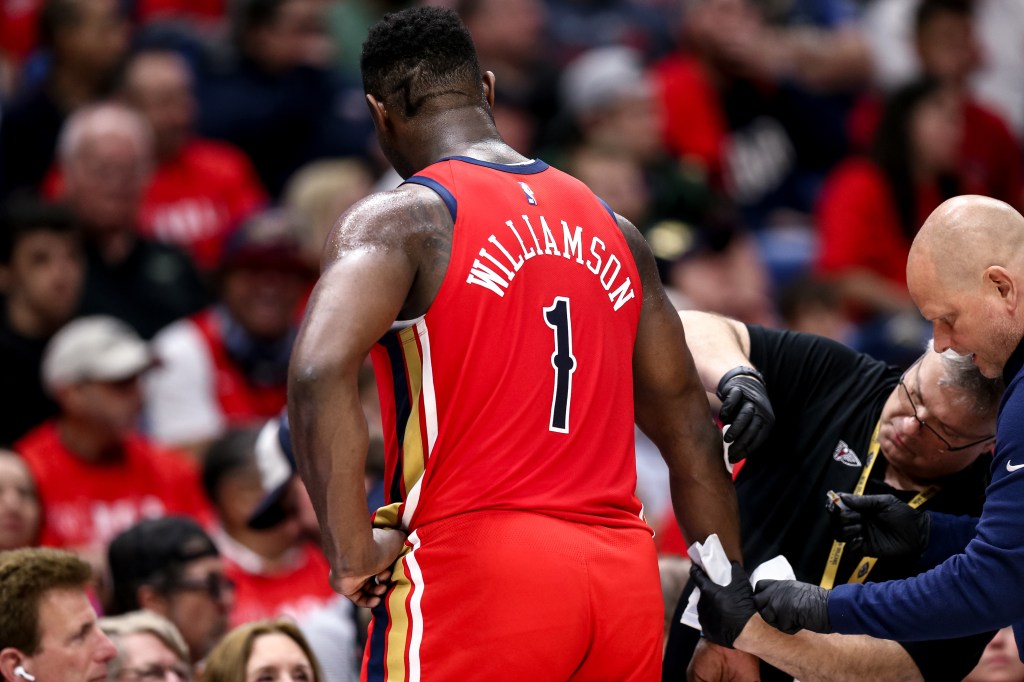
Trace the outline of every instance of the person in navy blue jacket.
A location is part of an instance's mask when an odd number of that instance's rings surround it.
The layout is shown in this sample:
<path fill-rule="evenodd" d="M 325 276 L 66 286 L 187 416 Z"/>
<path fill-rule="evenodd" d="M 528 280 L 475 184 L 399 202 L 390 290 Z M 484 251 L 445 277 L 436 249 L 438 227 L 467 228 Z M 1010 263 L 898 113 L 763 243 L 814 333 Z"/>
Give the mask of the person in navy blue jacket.
<path fill-rule="evenodd" d="M 763 621 L 789 633 L 801 630 L 869 635 L 888 639 L 915 640 L 949 638 L 1013 625 L 1019 652 L 1024 660 L 1024 536 L 1024 394 L 1021 384 L 1024 376 L 1024 217 L 1005 203 L 981 196 L 962 196 L 948 200 L 933 212 L 915 238 L 908 261 L 908 285 L 912 298 L 933 327 L 936 350 L 969 354 L 984 376 L 1005 378 L 1006 388 L 998 415 L 997 442 L 982 516 L 976 521 L 930 514 L 931 529 L 921 562 L 935 562 L 956 551 L 933 569 L 909 579 L 882 583 L 840 585 L 831 591 L 795 581 L 760 581 L 753 596 L 743 580 L 717 589 L 698 568 L 695 578 L 702 588 L 701 621 L 711 641 L 743 649 L 754 648 L 765 634 Z"/>

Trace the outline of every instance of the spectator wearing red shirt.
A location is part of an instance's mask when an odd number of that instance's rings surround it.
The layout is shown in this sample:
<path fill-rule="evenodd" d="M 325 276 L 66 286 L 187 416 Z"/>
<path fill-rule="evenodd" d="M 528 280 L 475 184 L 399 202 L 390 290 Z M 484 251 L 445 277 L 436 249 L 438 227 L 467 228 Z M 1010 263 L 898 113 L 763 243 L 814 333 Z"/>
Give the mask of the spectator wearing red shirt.
<path fill-rule="evenodd" d="M 822 191 L 816 216 L 819 233 L 818 273 L 833 282 L 850 317 L 859 324 L 862 339 L 854 343 L 861 350 L 897 365 L 912 362 L 929 335 L 928 326 L 917 312 L 906 289 L 906 261 L 912 241 L 923 221 L 944 199 L 974 190 L 957 173 L 963 125 L 958 91 L 935 80 L 925 78 L 898 91 L 888 100 L 869 157 L 846 160 L 830 175 Z"/>
<path fill-rule="evenodd" d="M 296 217 L 281 208 L 253 216 L 229 240 L 220 277 L 220 303 L 165 328 L 154 338 L 154 349 L 162 364 L 147 379 L 147 422 L 156 441 L 197 452 L 229 427 L 260 422 L 278 413 L 285 403 L 287 365 L 297 330 L 299 309 L 312 275 L 303 258 Z"/>
<path fill-rule="evenodd" d="M 196 108 L 191 72 L 185 58 L 171 50 L 153 49 L 135 53 L 126 66 L 122 86 L 126 99 L 148 119 L 154 134 L 155 167 L 141 203 L 139 228 L 142 234 L 160 241 L 177 245 L 190 253 L 199 270 L 210 272 L 218 265 L 226 238 L 237 225 L 258 207 L 266 202 L 266 194 L 248 158 L 238 149 L 226 143 L 200 138 L 194 135 Z"/>
<path fill-rule="evenodd" d="M 102 567 L 107 545 L 115 535 L 141 519 L 176 513 L 207 519 L 209 510 L 202 497 L 194 465 L 182 455 L 157 448 L 134 430 L 142 409 L 140 377 L 154 364 L 149 347 L 125 324 L 112 318 L 99 316 L 76 319 L 61 330 L 49 344 L 43 358 L 43 383 L 60 405 L 60 415 L 31 431 L 14 446 L 25 459 L 36 481 L 45 515 L 42 544 L 74 549 Z"/>
<path fill-rule="evenodd" d="M 845 161 L 830 177 L 822 193 L 817 215 L 821 239 L 818 268 L 836 279 L 844 300 L 868 312 L 898 313 L 914 307 L 906 290 L 906 259 L 912 239 L 925 218 L 945 199 L 963 192 L 956 175 L 962 131 L 958 94 L 951 88 L 929 78 L 896 92 L 887 104 L 869 157 Z"/>
<path fill-rule="evenodd" d="M 980 67 L 980 49 L 975 39 L 971 0 L 925 0 L 916 8 L 914 45 L 924 74 L 945 82 L 957 91 L 961 102 L 962 130 L 959 170 L 965 181 L 978 188 L 981 193 L 1006 202 L 1020 209 L 1024 198 L 1024 184 L 1021 148 L 1007 124 L 995 113 L 972 98 L 968 86 L 970 77 Z M 871 94 L 862 97 L 850 118 L 851 139 L 860 146 L 867 148 L 881 115 L 881 99 Z"/>

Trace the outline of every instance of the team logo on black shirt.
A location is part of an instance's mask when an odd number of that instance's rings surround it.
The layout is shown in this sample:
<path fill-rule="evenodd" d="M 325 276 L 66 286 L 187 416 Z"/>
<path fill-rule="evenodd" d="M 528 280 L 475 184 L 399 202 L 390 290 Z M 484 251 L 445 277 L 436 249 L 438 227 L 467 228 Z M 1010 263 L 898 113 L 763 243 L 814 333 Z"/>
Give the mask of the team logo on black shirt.
<path fill-rule="evenodd" d="M 841 439 L 837 445 L 833 453 L 833 458 L 847 466 L 856 467 L 860 467 L 863 465 L 854 451 Z"/>

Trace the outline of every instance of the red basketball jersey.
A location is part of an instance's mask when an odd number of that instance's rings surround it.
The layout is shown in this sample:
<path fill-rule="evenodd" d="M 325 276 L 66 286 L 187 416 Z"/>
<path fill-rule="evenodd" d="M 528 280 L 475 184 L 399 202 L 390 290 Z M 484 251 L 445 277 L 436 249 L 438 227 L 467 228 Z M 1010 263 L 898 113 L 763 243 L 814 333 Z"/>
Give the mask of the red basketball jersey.
<path fill-rule="evenodd" d="M 436 520 L 478 510 L 518 510 L 535 512 L 573 521 L 611 526 L 643 526 L 641 506 L 635 496 L 635 472 L 632 356 L 642 300 L 640 279 L 631 252 L 609 209 L 577 180 L 539 161 L 521 165 L 494 164 L 457 156 L 432 165 L 407 181 L 430 187 L 444 199 L 455 220 L 451 256 L 442 285 L 425 317 L 399 324 L 376 345 L 372 354 L 381 398 L 386 447 L 385 505 L 374 514 L 375 525 L 411 530 Z"/>

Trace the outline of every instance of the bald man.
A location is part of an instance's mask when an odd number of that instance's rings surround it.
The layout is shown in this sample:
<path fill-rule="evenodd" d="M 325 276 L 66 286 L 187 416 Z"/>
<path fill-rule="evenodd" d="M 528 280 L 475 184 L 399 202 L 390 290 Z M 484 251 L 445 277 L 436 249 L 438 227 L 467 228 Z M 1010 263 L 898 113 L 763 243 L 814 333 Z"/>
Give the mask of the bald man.
<path fill-rule="evenodd" d="M 985 197 L 964 195 L 945 202 L 929 217 L 914 241 L 908 260 L 908 288 L 921 313 L 933 323 L 936 351 L 952 350 L 970 357 L 986 377 L 1003 377 L 1007 386 L 998 415 L 996 448 L 981 518 L 974 520 L 928 512 L 921 565 L 936 567 L 911 579 L 881 583 L 839 585 L 831 591 L 794 581 L 761 581 L 753 598 L 739 586 L 710 590 L 702 602 L 701 620 L 719 621 L 721 632 L 739 633 L 735 646 L 745 648 L 766 635 L 764 621 L 753 617 L 755 607 L 767 622 L 789 633 L 801 630 L 869 635 L 906 641 L 950 638 L 1013 625 L 1020 654 L 1024 660 L 1024 491 L 1024 342 L 1024 218 L 1007 204 Z M 703 591 L 706 581 L 702 574 L 697 577 Z"/>

